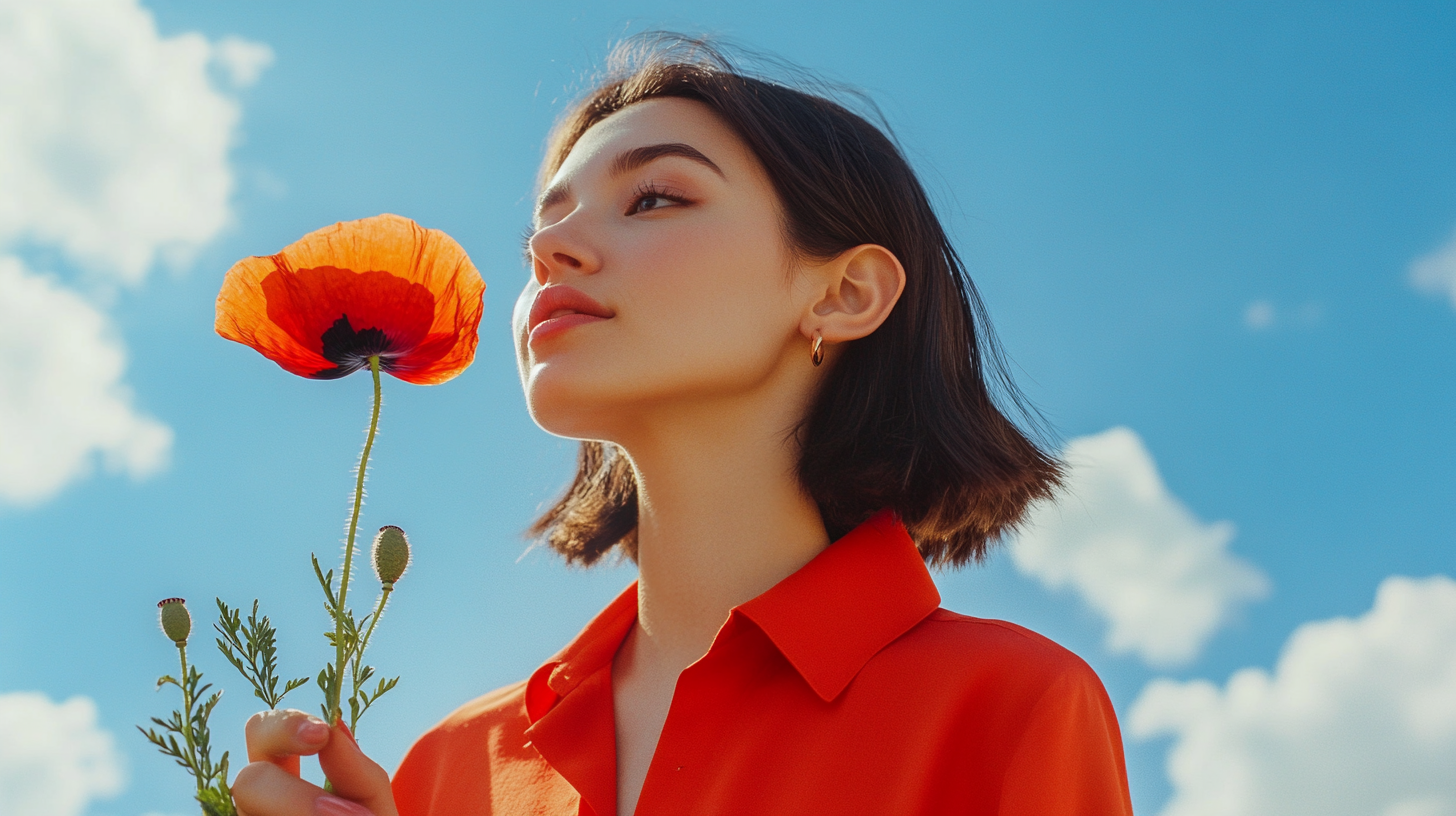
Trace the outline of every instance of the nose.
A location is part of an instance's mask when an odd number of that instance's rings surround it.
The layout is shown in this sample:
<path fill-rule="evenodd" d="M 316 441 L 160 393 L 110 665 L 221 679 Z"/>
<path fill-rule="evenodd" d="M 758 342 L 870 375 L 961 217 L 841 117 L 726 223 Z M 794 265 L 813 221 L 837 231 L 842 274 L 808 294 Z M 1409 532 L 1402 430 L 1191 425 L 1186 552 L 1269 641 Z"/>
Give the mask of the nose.
<path fill-rule="evenodd" d="M 601 265 L 600 256 L 583 233 L 584 225 L 579 217 L 574 214 L 534 232 L 528 242 L 535 280 L 539 285 L 544 286 L 553 279 L 558 280 L 570 274 L 592 274 L 598 271 Z"/>

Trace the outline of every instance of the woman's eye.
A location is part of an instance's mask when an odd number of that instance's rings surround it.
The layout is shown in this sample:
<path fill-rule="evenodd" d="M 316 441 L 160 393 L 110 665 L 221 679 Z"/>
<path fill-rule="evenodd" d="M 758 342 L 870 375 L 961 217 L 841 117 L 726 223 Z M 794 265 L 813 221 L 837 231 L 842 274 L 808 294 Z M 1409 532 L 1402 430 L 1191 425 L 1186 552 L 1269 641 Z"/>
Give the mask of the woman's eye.
<path fill-rule="evenodd" d="M 658 209 L 671 203 L 670 199 L 660 195 L 648 195 L 638 198 L 633 208 L 633 212 L 640 212 L 653 209 Z"/>
<path fill-rule="evenodd" d="M 659 189 L 654 185 L 642 185 L 635 192 L 632 202 L 628 208 L 627 214 L 631 215 L 653 210 L 661 209 L 685 203 L 684 198 L 672 190 Z"/>

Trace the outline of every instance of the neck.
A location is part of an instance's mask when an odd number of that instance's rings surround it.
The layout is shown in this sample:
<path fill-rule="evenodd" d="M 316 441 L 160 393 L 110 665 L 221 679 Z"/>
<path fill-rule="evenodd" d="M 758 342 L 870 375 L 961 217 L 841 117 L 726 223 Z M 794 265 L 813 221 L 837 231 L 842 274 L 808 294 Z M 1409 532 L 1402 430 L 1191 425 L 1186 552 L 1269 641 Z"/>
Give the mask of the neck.
<path fill-rule="evenodd" d="M 638 523 L 639 613 L 633 646 L 652 661 L 683 668 L 704 654 L 732 608 L 757 596 L 807 563 L 830 543 L 816 504 L 801 490 L 797 476 L 797 447 L 789 433 L 802 410 L 803 400 L 783 400 L 781 396 L 752 395 L 710 405 L 677 405 L 662 411 L 664 421 L 642 422 L 653 431 L 623 445 L 632 459 L 638 485 L 639 519 Z"/>

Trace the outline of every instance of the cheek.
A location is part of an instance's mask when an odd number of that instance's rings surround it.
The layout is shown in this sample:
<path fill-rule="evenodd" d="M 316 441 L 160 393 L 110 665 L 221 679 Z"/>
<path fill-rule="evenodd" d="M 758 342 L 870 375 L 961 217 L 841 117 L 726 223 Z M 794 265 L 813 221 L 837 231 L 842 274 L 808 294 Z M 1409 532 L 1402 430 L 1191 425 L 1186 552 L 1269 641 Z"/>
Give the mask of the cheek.
<path fill-rule="evenodd" d="M 641 355 L 666 373 L 680 377 L 695 372 L 700 376 L 728 376 L 732 368 L 756 369 L 770 362 L 796 324 L 782 255 L 777 245 L 775 231 L 762 229 L 685 231 L 641 248 L 632 287 L 633 325 Z"/>
<path fill-rule="evenodd" d="M 776 225 L 719 223 L 710 226 L 636 233 L 606 253 L 599 286 L 618 313 L 613 320 L 586 328 L 575 338 L 563 340 L 534 361 L 521 357 L 523 383 L 532 416 L 546 430 L 563 436 L 608 439 L 650 405 L 740 393 L 764 382 L 782 359 L 797 332 L 798 320 Z M 535 286 L 528 285 L 517 305 L 514 321 L 518 354 L 523 352 L 521 329 Z"/>

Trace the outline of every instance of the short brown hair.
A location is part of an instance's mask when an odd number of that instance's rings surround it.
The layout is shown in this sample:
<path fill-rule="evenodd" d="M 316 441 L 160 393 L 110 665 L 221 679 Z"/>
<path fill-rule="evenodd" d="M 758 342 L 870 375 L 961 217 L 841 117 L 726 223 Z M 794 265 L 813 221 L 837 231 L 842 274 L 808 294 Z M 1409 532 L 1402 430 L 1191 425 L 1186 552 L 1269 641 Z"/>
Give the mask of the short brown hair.
<path fill-rule="evenodd" d="M 959 565 L 983 559 L 990 544 L 1018 522 L 1032 501 L 1050 496 L 1060 479 L 1061 466 L 1002 412 L 990 391 L 991 382 L 1033 423 L 1037 421 L 1010 380 L 980 298 L 914 172 L 887 133 L 837 101 L 739 71 L 721 50 L 699 39 L 656 33 L 632 38 L 614 51 L 604 80 L 566 112 L 549 138 L 541 176 L 543 184 L 557 171 L 578 139 L 594 124 L 635 103 L 656 98 L 685 98 L 706 104 L 736 132 L 763 165 L 780 199 L 787 242 L 801 257 L 827 259 L 862 243 L 881 244 L 900 260 L 908 276 L 903 294 L 884 323 L 872 334 L 849 343 L 796 431 L 800 447 L 799 480 L 818 506 L 831 538 L 839 537 L 883 507 L 895 509 L 930 565 Z M 611 443 L 582 442 L 576 477 L 563 496 L 529 528 L 570 562 L 589 565 L 617 546 L 635 560 L 638 505 L 635 476 L 624 451 Z"/>

